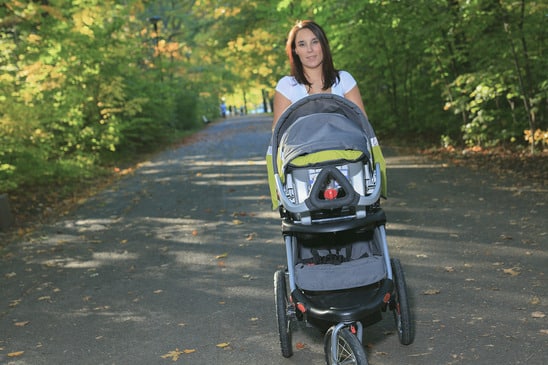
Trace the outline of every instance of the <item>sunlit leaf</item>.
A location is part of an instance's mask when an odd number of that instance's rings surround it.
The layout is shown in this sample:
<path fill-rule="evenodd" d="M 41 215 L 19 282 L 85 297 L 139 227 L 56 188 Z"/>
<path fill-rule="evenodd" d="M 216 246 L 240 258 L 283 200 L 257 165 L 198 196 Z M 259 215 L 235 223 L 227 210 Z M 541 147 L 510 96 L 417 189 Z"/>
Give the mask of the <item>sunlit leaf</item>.
<path fill-rule="evenodd" d="M 13 300 L 7 305 L 12 308 L 15 307 L 21 303 L 21 299 L 16 299 L 18 300 Z"/>
<path fill-rule="evenodd" d="M 425 295 L 436 295 L 440 293 L 440 290 L 438 289 L 430 289 L 423 291 L 422 294 Z"/>
<path fill-rule="evenodd" d="M 214 257 L 217 259 L 219 259 L 226 258 L 228 255 L 228 253 L 223 253 Z"/>
<path fill-rule="evenodd" d="M 504 274 L 507 274 L 513 277 L 513 276 L 517 276 L 521 274 L 518 268 L 509 268 L 507 269 L 503 269 Z"/>
<path fill-rule="evenodd" d="M 12 352 L 7 354 L 8 357 L 18 357 L 24 354 L 24 351 L 15 351 L 17 352 Z"/>
<path fill-rule="evenodd" d="M 225 343 L 220 343 L 216 345 L 216 347 L 221 348 L 225 348 L 229 346 L 231 344 L 228 342 L 223 342 Z"/>
<path fill-rule="evenodd" d="M 176 349 L 165 354 L 160 357 L 166 359 L 170 359 L 173 361 L 177 361 L 182 354 L 184 354 L 184 352 L 179 350 L 177 347 Z"/>

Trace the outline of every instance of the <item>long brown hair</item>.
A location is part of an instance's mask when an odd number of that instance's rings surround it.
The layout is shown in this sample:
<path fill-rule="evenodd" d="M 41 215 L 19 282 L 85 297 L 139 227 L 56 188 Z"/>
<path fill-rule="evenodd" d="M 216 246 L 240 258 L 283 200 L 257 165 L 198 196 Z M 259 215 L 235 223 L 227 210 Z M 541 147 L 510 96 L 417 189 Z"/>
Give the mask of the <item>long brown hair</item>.
<path fill-rule="evenodd" d="M 311 87 L 311 84 L 305 75 L 302 63 L 295 51 L 296 47 L 295 40 L 298 31 L 305 28 L 313 32 L 319 41 L 322 49 L 323 55 L 322 71 L 323 77 L 323 90 L 327 90 L 334 84 L 339 81 L 339 73 L 334 66 L 328 40 L 324 31 L 316 22 L 309 20 L 303 20 L 296 23 L 296 25 L 290 30 L 286 45 L 286 52 L 289 58 L 291 69 L 291 75 L 296 79 L 298 83 Z"/>

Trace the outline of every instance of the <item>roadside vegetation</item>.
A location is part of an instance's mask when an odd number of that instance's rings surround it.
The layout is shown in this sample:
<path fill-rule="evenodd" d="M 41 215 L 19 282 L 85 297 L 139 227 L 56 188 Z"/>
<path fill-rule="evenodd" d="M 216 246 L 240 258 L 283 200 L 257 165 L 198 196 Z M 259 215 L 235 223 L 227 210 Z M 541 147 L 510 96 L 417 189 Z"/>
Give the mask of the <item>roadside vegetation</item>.
<path fill-rule="evenodd" d="M 358 79 L 370 118 L 379 135 L 397 144 L 412 145 L 419 151 L 457 162 L 467 159 L 501 171 L 518 171 L 542 184 L 546 182 L 548 138 L 548 40 L 547 1 L 438 0 L 398 1 L 370 0 L 324 1 L 182 0 L 69 1 L 65 0 L 22 1 L 6 0 L 0 6 L 0 194 L 9 194 L 18 222 L 55 213 L 100 185 L 96 181 L 106 181 L 131 171 L 132 164 L 202 128 L 205 120 L 218 119 L 220 101 L 250 111 L 270 106 L 276 81 L 288 72 L 284 48 L 286 34 L 296 20 L 310 18 L 323 25 L 331 40 L 336 66 L 349 71 Z"/>

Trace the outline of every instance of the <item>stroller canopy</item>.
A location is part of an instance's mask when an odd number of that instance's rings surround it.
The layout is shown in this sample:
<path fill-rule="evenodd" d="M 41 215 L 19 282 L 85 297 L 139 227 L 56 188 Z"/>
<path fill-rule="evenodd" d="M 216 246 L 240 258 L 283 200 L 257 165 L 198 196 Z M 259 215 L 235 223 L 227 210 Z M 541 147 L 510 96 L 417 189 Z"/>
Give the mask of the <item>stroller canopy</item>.
<path fill-rule="evenodd" d="M 367 158 L 371 159 L 371 151 L 370 140 L 375 137 L 374 131 L 366 117 L 356 105 L 342 97 L 331 94 L 315 94 L 300 100 L 289 107 L 281 116 L 273 132 L 272 139 L 272 145 L 273 161 L 280 159 L 281 164 L 280 168 L 282 173 L 290 162 L 297 157 L 321 151 L 332 150 L 351 150 L 363 152 Z M 274 162 L 274 167 L 277 171 L 278 164 Z"/>

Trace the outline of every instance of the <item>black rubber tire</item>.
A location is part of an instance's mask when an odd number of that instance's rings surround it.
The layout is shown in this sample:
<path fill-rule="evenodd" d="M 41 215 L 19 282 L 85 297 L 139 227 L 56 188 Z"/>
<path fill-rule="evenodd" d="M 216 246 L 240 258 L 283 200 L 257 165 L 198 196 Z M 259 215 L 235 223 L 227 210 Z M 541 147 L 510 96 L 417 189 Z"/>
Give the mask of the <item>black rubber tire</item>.
<path fill-rule="evenodd" d="M 288 295 L 286 287 L 285 272 L 282 270 L 277 270 L 274 275 L 274 284 L 277 320 L 282 356 L 288 358 L 293 355 L 291 325 L 291 321 L 287 313 L 288 303 Z"/>
<path fill-rule="evenodd" d="M 408 345 L 412 343 L 414 339 L 414 336 L 411 318 L 411 313 L 408 299 L 407 288 L 405 280 L 404 272 L 399 259 L 392 258 L 391 261 L 396 296 L 395 301 L 395 305 L 393 309 L 394 318 L 396 323 L 397 331 L 400 343 L 404 345 Z"/>
<path fill-rule="evenodd" d="M 366 354 L 362 344 L 356 336 L 352 334 L 348 328 L 342 328 L 339 332 L 337 338 L 338 343 L 337 362 L 333 362 L 331 354 L 331 335 L 334 329 L 330 328 L 325 335 L 324 340 L 324 348 L 326 364 L 329 365 L 368 365 L 368 362 Z"/>

